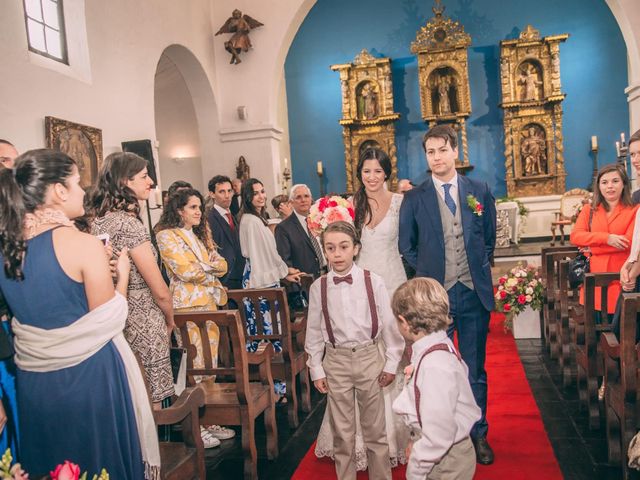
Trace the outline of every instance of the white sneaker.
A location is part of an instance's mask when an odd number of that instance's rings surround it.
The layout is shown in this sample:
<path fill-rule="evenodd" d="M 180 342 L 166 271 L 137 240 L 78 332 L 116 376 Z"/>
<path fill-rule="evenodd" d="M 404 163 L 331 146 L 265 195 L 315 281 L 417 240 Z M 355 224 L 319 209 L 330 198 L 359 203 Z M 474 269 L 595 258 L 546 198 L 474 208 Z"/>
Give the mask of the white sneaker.
<path fill-rule="evenodd" d="M 220 440 L 226 440 L 235 437 L 236 432 L 234 430 L 218 425 L 212 425 L 208 427 L 207 426 L 207 430 L 211 435 Z"/>
<path fill-rule="evenodd" d="M 201 436 L 205 449 L 217 447 L 221 444 L 220 440 L 212 435 L 208 430 L 201 427 Z"/>

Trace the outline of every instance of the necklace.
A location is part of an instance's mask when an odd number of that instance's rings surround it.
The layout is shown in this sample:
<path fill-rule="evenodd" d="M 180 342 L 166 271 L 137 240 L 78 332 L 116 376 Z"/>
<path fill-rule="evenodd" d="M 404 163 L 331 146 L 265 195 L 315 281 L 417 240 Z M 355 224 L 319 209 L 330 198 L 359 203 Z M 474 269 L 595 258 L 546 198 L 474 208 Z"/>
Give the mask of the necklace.
<path fill-rule="evenodd" d="M 23 221 L 23 235 L 25 240 L 28 240 L 36 236 L 36 232 L 39 226 L 50 224 L 67 226 L 76 228 L 74 223 L 60 210 L 51 208 L 45 208 L 41 209 L 38 209 L 31 213 L 26 214 Z"/>

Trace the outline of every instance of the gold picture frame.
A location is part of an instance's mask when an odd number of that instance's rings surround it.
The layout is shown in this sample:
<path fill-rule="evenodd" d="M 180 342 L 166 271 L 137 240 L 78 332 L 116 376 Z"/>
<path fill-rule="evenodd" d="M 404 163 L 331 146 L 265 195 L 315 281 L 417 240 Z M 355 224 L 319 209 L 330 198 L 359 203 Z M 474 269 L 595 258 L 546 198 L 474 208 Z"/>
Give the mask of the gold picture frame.
<path fill-rule="evenodd" d="M 98 171 L 102 164 L 103 158 L 102 133 L 100 129 L 49 116 L 45 116 L 45 131 L 47 148 L 55 149 L 67 154 L 77 162 L 80 173 L 82 187 L 87 188 L 97 180 Z"/>

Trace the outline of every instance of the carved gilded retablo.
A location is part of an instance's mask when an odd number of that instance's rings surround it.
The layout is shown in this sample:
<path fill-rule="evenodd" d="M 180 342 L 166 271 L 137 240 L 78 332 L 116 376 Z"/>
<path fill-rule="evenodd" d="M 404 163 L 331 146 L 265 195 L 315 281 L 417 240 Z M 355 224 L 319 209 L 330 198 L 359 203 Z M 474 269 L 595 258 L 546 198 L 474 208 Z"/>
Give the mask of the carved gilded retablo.
<path fill-rule="evenodd" d="M 538 31 L 529 24 L 517 39 L 501 41 L 500 79 L 502 91 L 502 101 L 500 105 L 504 110 L 505 156 L 507 190 L 508 196 L 515 197 L 560 194 L 565 193 L 565 176 L 562 125 L 562 105 L 565 95 L 561 90 L 559 44 L 568 38 L 568 34 L 558 35 L 541 38 Z"/>
<path fill-rule="evenodd" d="M 332 65 L 331 69 L 340 73 L 342 100 L 342 117 L 339 123 L 343 126 L 343 137 L 345 149 L 345 160 L 347 183 L 346 188 L 348 192 L 353 192 L 359 186 L 356 174 L 358 160 L 361 152 L 368 147 L 379 147 L 388 154 L 392 165 L 392 173 L 388 181 L 388 188 L 395 190 L 397 182 L 397 163 L 394 122 L 401 116 L 393 111 L 393 95 L 391 71 L 391 60 L 387 58 L 375 58 L 364 48 L 355 58 L 352 63 Z"/>

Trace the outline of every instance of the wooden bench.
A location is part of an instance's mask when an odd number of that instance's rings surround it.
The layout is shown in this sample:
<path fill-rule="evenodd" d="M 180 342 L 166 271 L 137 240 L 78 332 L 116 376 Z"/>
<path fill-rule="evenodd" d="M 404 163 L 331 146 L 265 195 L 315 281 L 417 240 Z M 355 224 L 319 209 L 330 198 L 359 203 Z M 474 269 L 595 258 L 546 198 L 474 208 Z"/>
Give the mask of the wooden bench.
<path fill-rule="evenodd" d="M 572 289 L 570 285 L 568 276 L 569 272 L 570 260 L 560 260 L 558 269 L 559 301 L 556 310 L 556 332 L 558 347 L 558 361 L 562 374 L 563 386 L 566 387 L 572 383 L 575 373 L 574 351 L 572 339 L 572 333 L 574 329 L 575 318 L 575 312 L 581 308 L 579 301 L 579 287 Z"/>
<path fill-rule="evenodd" d="M 550 338 L 553 333 L 555 338 L 555 332 L 550 332 L 550 324 L 549 317 L 554 314 L 555 298 L 553 286 L 556 282 L 553 277 L 556 273 L 554 270 L 554 263 L 548 255 L 553 253 L 577 251 L 577 247 L 566 245 L 565 246 L 547 247 L 541 249 L 541 266 L 540 271 L 544 287 L 543 296 L 543 305 L 541 331 L 543 333 L 546 344 L 550 345 Z"/>
<path fill-rule="evenodd" d="M 195 385 L 194 375 L 216 376 L 202 380 L 198 385 L 204 389 L 205 397 L 200 419 L 201 425 L 240 425 L 242 446 L 244 454 L 244 479 L 257 479 L 257 452 L 255 440 L 255 420 L 260 414 L 264 414 L 268 459 L 275 459 L 278 455 L 277 427 L 275 417 L 275 395 L 271 370 L 271 359 L 274 352 L 271 344 L 264 344 L 260 352 L 250 353 L 246 351 L 244 324 L 238 311 L 184 312 L 175 314 L 175 322 L 180 331 L 183 344 L 187 349 L 187 385 Z M 207 322 L 214 322 L 219 329 L 218 365 L 214 368 L 210 348 L 203 348 L 204 368 L 196 370 L 193 366 L 193 361 L 196 355 L 196 347 L 191 343 L 187 328 L 188 321 L 194 323 L 199 331 L 202 345 L 210 345 Z M 250 381 L 250 368 L 257 368 L 259 381 Z"/>
<path fill-rule="evenodd" d="M 608 293 L 607 288 L 611 282 L 619 279 L 619 272 L 608 272 L 606 273 L 591 273 L 585 274 L 584 283 L 584 308 L 576 307 L 573 317 L 574 325 L 573 340 L 577 370 L 577 387 L 582 406 L 586 406 L 589 414 L 589 428 L 596 429 L 600 427 L 600 419 L 598 393 L 598 386 L 599 380 L 604 374 L 602 352 L 599 346 L 598 335 L 602 332 L 606 332 L 612 330 L 608 318 L 607 311 Z M 597 292 L 596 287 L 600 287 L 599 297 L 603 312 L 600 316 L 602 323 L 596 324 L 596 315 L 595 304 Z"/>
<path fill-rule="evenodd" d="M 629 443 L 638 430 L 640 423 L 640 419 L 638 411 L 638 401 L 640 397 L 638 378 L 640 364 L 638 347 L 636 343 L 637 333 L 637 316 L 640 311 L 640 294 L 636 293 L 624 294 L 620 324 L 620 340 L 616 338 L 613 332 L 604 332 L 600 339 L 600 345 L 602 349 L 604 361 L 605 395 L 604 399 L 609 463 L 620 463 L 623 470 L 623 479 L 631 476 L 627 465 L 628 459 L 626 455 Z"/>
<path fill-rule="evenodd" d="M 256 334 L 252 335 L 246 333 L 247 341 L 265 342 L 280 341 L 281 351 L 275 353 L 271 361 L 271 368 L 274 378 L 286 381 L 286 394 L 289 426 L 294 429 L 299 425 L 298 408 L 297 377 L 300 382 L 300 401 L 303 412 L 311 412 L 310 385 L 308 368 L 306 364 L 307 356 L 304 347 L 304 333 L 306 329 L 306 315 L 297 318 L 292 324 L 284 288 L 273 288 L 271 289 L 255 289 L 233 290 L 228 291 L 229 304 L 234 308 L 238 308 L 246 330 L 247 316 L 244 306 L 245 300 L 251 302 L 255 316 Z M 272 328 L 272 334 L 266 334 L 264 330 L 264 317 L 267 312 L 263 313 L 260 307 L 260 301 L 268 302 Z"/>

